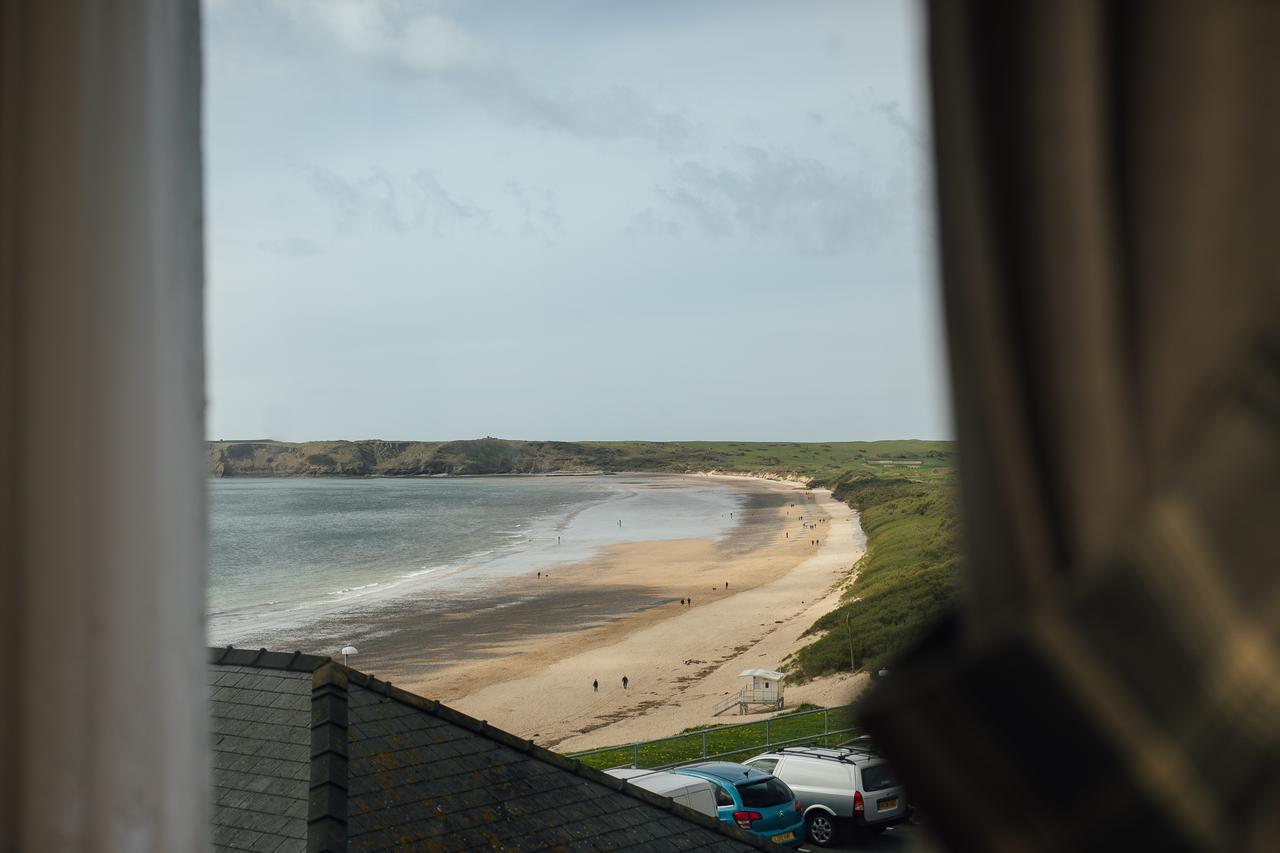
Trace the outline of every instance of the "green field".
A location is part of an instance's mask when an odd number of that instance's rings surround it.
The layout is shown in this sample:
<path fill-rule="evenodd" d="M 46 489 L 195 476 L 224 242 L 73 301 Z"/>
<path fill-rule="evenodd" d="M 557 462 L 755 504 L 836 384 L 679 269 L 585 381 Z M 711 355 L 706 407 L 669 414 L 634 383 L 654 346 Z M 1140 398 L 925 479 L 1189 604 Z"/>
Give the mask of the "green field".
<path fill-rule="evenodd" d="M 703 756 L 720 756 L 721 760 L 740 761 L 766 750 L 765 744 L 794 741 L 791 745 L 819 744 L 828 739 L 831 745 L 856 737 L 856 732 L 839 734 L 824 739 L 824 732 L 853 728 L 855 724 L 851 707 L 830 709 L 825 730 L 823 713 L 800 710 L 768 720 L 745 724 L 731 724 L 694 729 L 663 740 L 612 748 L 577 757 L 585 764 L 600 769 L 634 765 L 643 768 L 660 767 L 699 760 Z"/>

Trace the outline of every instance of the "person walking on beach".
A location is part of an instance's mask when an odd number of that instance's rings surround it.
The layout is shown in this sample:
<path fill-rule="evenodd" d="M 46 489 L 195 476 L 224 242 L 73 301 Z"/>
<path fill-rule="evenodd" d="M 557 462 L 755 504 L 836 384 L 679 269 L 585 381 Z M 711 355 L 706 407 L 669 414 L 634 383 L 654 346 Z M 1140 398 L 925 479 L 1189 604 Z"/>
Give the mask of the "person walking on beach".
<path fill-rule="evenodd" d="M 629 680 L 625 674 L 622 678 L 622 684 L 625 691 L 629 685 Z"/>
<path fill-rule="evenodd" d="M 598 679 L 593 679 L 593 692 L 598 692 L 598 690 L 599 684 Z"/>
<path fill-rule="evenodd" d="M 683 606 L 684 606 L 685 602 L 685 600 L 686 599 L 682 598 L 680 600 L 680 605 Z"/>

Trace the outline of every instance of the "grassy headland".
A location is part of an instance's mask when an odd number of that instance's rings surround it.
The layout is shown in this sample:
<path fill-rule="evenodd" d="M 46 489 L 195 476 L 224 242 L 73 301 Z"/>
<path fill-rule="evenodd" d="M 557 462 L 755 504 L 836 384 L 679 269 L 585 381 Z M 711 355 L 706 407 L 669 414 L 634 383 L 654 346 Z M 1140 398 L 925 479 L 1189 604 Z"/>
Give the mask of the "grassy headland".
<path fill-rule="evenodd" d="M 487 438 L 449 442 L 368 440 L 291 443 L 263 440 L 207 442 L 211 476 L 422 476 L 612 472 L 656 472 L 683 473 L 705 471 L 796 477 L 827 485 L 847 473 L 875 474 L 886 469 L 876 461 L 921 462 L 917 471 L 928 472 L 952 466 L 954 450 L 952 442 L 903 440 L 899 441 L 797 443 L 783 442 L 654 442 L 632 441 L 581 442 L 527 441 Z"/>
<path fill-rule="evenodd" d="M 958 549 L 954 494 L 954 442 L 908 440 L 865 442 L 579 442 L 523 441 L 485 438 L 465 441 L 421 442 L 371 440 L 288 443 L 267 440 L 208 442 L 209 471 L 212 476 L 289 476 L 318 477 L 564 474 L 599 472 L 714 472 L 805 479 L 813 486 L 833 488 L 834 496 L 858 510 L 868 539 L 866 555 L 852 569 L 843 604 L 809 629 L 815 640 L 786 663 L 796 677 L 807 678 L 839 671 L 877 669 L 906 647 L 956 594 Z"/>

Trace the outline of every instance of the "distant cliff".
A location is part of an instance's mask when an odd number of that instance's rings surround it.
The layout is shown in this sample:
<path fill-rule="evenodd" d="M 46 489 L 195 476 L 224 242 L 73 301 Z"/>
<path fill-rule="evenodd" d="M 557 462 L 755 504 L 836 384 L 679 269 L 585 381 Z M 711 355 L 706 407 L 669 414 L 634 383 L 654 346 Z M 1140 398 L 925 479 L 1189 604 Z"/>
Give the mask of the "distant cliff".
<path fill-rule="evenodd" d="M 952 442 L 911 441 L 798 443 L 724 442 L 573 442 L 511 440 L 488 438 L 443 442 L 369 440 L 292 443 L 264 440 L 208 442 L 208 472 L 215 477 L 250 476 L 304 477 L 423 476 L 613 472 L 704 472 L 745 473 L 830 481 L 847 471 L 876 470 L 893 463 L 931 468 L 950 467 L 954 450 Z"/>

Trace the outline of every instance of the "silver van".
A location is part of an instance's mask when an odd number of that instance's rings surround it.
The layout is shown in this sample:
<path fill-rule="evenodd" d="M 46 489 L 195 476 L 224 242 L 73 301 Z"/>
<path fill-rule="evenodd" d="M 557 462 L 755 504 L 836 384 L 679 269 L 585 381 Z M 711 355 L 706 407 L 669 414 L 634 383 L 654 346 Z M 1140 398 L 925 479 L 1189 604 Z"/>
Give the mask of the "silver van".
<path fill-rule="evenodd" d="M 820 847 L 834 842 L 842 829 L 851 828 L 866 832 L 877 832 L 909 818 L 911 813 L 905 789 L 896 779 L 889 765 L 867 744 L 839 748 L 789 747 L 762 754 L 743 762 L 748 766 L 773 774 L 784 781 L 794 792 L 804 816 L 809 840 Z"/>
<path fill-rule="evenodd" d="M 628 783 L 660 795 L 671 798 L 675 802 L 714 818 L 718 818 L 715 796 L 715 786 L 708 781 L 669 772 L 624 768 L 604 771 L 609 775 L 622 779 Z"/>

